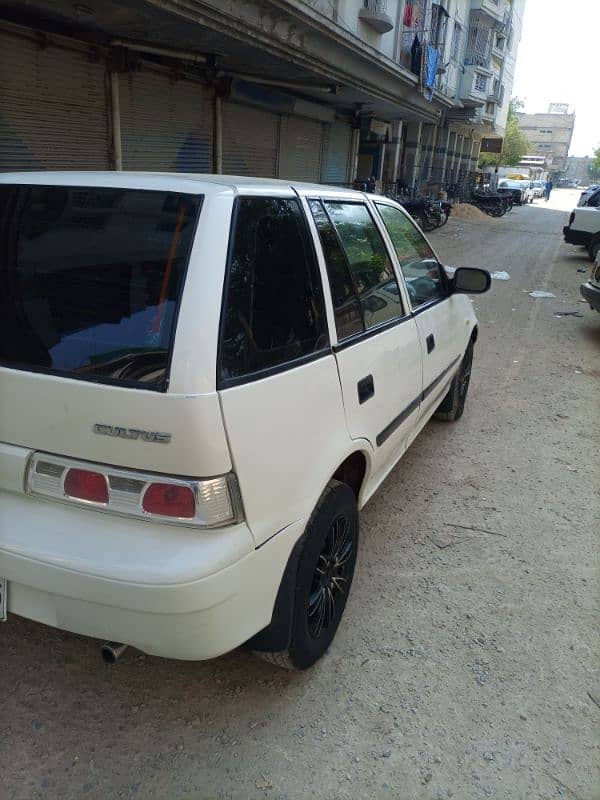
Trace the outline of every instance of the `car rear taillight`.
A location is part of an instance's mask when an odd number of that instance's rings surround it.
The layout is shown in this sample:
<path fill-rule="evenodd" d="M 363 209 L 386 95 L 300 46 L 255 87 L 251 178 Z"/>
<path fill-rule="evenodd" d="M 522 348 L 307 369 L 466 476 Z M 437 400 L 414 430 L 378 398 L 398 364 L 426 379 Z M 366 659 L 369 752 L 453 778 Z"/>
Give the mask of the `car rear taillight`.
<path fill-rule="evenodd" d="M 191 518 L 195 517 L 196 506 L 195 497 L 192 489 L 188 486 L 174 485 L 166 483 L 152 483 L 146 489 L 143 499 L 143 508 L 147 513 L 165 516 L 184 518 Z"/>
<path fill-rule="evenodd" d="M 104 504 L 108 503 L 109 495 L 107 481 L 104 475 L 97 472 L 75 468 L 72 468 L 67 471 L 64 481 L 64 492 L 68 497 L 89 502 Z"/>
<path fill-rule="evenodd" d="M 569 217 L 569 221 L 568 223 L 569 227 L 574 221 L 575 217 L 575 213 L 576 212 L 572 211 Z"/>
<path fill-rule="evenodd" d="M 26 487 L 29 494 L 94 509 L 150 520 L 162 520 L 166 522 L 207 528 L 227 526 L 240 521 L 243 517 L 241 497 L 234 473 L 214 478 L 198 480 L 144 473 L 77 461 L 47 454 L 35 453 L 29 461 Z"/>

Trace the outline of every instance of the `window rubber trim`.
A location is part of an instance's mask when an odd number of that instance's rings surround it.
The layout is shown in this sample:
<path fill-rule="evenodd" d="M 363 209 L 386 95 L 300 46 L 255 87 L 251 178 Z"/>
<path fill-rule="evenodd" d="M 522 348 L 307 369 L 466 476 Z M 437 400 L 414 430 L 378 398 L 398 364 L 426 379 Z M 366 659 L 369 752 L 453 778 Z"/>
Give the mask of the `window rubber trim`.
<path fill-rule="evenodd" d="M 461 356 L 457 356 L 434 380 L 379 433 L 376 438 L 376 444 L 379 448 L 408 417 L 432 392 L 435 388 L 461 359 Z"/>
<path fill-rule="evenodd" d="M 279 374 L 318 360 L 332 354 L 332 349 L 330 346 L 286 362 L 254 372 L 229 378 L 220 378 L 217 387 L 218 391 L 250 383 Z"/>
<path fill-rule="evenodd" d="M 389 320 L 377 326 L 369 328 L 362 332 L 351 336 L 332 346 L 333 353 L 337 353 L 357 344 L 409 321 L 412 320 L 412 314 Z"/>

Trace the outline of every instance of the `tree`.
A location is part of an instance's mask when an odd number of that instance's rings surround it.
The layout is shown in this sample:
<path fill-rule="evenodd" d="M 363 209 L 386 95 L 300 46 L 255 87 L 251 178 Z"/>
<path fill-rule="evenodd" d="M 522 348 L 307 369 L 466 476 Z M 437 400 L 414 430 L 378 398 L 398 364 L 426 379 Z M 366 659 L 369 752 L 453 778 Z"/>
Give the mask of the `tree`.
<path fill-rule="evenodd" d="M 525 134 L 521 131 L 516 114 L 524 105 L 523 101 L 518 98 L 513 98 L 509 104 L 505 133 L 503 143 L 502 151 L 500 155 L 485 153 L 481 154 L 479 161 L 479 166 L 494 166 L 498 165 L 511 166 L 516 166 L 523 157 L 528 152 L 530 144 Z"/>
<path fill-rule="evenodd" d="M 515 166 L 526 155 L 530 145 L 526 136 L 521 130 L 516 116 L 508 116 L 501 156 L 501 164 L 508 166 Z"/>
<path fill-rule="evenodd" d="M 594 151 L 593 155 L 593 159 L 592 163 L 588 167 L 588 172 L 590 177 L 594 180 L 600 180 L 600 145 Z"/>

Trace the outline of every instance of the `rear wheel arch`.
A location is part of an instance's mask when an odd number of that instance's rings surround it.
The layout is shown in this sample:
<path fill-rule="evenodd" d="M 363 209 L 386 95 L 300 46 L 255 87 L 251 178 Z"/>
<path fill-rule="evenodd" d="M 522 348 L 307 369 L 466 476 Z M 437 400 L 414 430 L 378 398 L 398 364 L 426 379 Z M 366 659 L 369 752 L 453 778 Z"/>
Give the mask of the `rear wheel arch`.
<path fill-rule="evenodd" d="M 269 625 L 249 640 L 247 647 L 259 653 L 285 651 L 290 642 L 294 603 L 294 593 L 299 561 L 307 539 L 308 521 L 307 528 L 294 544 L 283 573 L 274 605 L 272 618 Z M 318 507 L 331 484 L 337 482 L 346 484 L 352 490 L 358 507 L 360 504 L 359 497 L 365 481 L 369 467 L 369 457 L 361 450 L 355 450 L 342 461 L 326 483 L 323 492 L 317 501 L 311 515 Z"/>
<path fill-rule="evenodd" d="M 332 479 L 348 484 L 353 491 L 357 500 L 359 499 L 361 490 L 363 486 L 367 472 L 367 459 L 365 455 L 362 451 L 355 451 L 344 460 L 335 471 L 331 477 Z"/>

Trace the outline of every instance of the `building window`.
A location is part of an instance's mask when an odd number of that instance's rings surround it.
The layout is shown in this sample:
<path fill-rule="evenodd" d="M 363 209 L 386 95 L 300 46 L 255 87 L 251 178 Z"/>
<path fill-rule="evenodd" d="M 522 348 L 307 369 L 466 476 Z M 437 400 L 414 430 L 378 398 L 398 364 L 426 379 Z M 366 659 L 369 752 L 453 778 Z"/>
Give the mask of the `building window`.
<path fill-rule="evenodd" d="M 491 36 L 492 32 L 485 19 L 476 14 L 471 14 L 465 58 L 465 65 L 487 66 L 490 58 Z"/>
<path fill-rule="evenodd" d="M 488 79 L 485 75 L 476 72 L 474 83 L 474 90 L 482 93 L 486 92 Z"/>
<path fill-rule="evenodd" d="M 451 46 L 451 58 L 455 61 L 460 61 L 460 57 L 463 33 L 463 28 L 458 22 L 454 22 L 454 27 Z"/>
<path fill-rule="evenodd" d="M 431 30 L 431 43 L 434 47 L 443 48 L 445 42 L 448 16 L 446 9 L 439 3 L 432 3 Z"/>
<path fill-rule="evenodd" d="M 495 108 L 495 104 L 492 102 L 490 102 L 486 104 L 486 114 L 489 115 L 493 115 L 494 113 Z"/>

